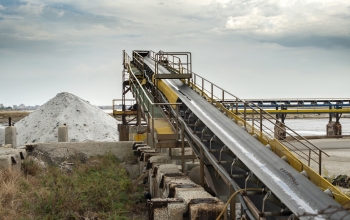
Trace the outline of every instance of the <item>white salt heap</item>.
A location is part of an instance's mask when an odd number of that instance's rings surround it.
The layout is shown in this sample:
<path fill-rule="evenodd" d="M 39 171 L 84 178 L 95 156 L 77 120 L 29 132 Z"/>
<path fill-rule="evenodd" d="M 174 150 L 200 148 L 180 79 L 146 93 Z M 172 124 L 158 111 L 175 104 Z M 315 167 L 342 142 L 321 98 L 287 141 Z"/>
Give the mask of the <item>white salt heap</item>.
<path fill-rule="evenodd" d="M 68 127 L 68 138 L 70 142 L 80 142 L 89 140 L 100 141 L 119 141 L 118 123 L 115 119 L 97 107 L 90 104 L 86 101 L 72 94 L 64 92 L 58 94 L 38 109 L 14 125 L 17 129 L 17 145 L 23 145 L 28 143 L 49 142 L 57 142 L 58 126 L 66 124 Z"/>

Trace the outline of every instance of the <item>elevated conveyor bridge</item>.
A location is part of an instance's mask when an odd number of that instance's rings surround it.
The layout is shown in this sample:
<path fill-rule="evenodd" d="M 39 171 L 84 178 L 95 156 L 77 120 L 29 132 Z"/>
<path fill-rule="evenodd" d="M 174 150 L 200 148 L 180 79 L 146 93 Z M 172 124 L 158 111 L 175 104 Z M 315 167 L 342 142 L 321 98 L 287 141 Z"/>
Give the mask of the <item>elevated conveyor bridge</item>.
<path fill-rule="evenodd" d="M 200 162 L 200 169 L 201 185 L 210 187 L 219 198 L 228 198 L 234 191 L 245 189 L 238 197 L 242 207 L 243 214 L 249 219 L 292 219 L 297 216 L 301 219 L 350 219 L 350 214 L 341 207 L 349 203 L 349 198 L 326 180 L 320 176 L 322 165 L 322 156 L 328 156 L 327 154 L 289 128 L 286 132 L 308 150 L 300 150 L 294 146 L 292 141 L 281 142 L 274 138 L 273 131 L 265 131 L 263 122 L 268 121 L 278 127 L 280 121 L 274 122 L 271 115 L 255 103 L 242 100 L 200 76 L 192 72 L 192 61 L 190 53 L 182 52 L 173 52 L 133 51 L 131 58 L 124 51 L 123 96 L 127 90 L 131 91 L 148 125 L 154 147 L 159 148 L 172 146 L 166 143 L 180 142 L 180 137 L 187 140 Z M 233 100 L 243 104 L 245 109 L 255 115 L 249 123 L 244 115 L 236 109 L 230 108 L 225 104 Z M 317 213 L 322 213 L 331 207 L 337 210 L 328 215 Z M 316 172 L 310 168 L 310 163 L 316 163 L 320 169 Z M 161 114 L 165 123 L 156 124 L 155 120 L 160 118 Z M 235 206 L 231 205 L 232 214 Z M 260 190 L 251 191 L 252 188 Z M 155 114 L 159 109 L 159 114 Z"/>
<path fill-rule="evenodd" d="M 310 98 L 308 99 L 245 99 L 246 102 L 254 103 L 256 105 L 260 107 L 265 109 L 272 108 L 282 109 L 287 108 L 325 108 L 325 107 L 329 109 L 340 109 L 344 107 L 350 107 L 350 98 Z M 238 104 L 239 109 L 244 107 L 244 105 L 240 103 L 238 103 Z M 231 104 L 236 104 L 235 100 L 231 100 Z M 222 101 L 220 100 L 216 100 L 220 102 Z"/>

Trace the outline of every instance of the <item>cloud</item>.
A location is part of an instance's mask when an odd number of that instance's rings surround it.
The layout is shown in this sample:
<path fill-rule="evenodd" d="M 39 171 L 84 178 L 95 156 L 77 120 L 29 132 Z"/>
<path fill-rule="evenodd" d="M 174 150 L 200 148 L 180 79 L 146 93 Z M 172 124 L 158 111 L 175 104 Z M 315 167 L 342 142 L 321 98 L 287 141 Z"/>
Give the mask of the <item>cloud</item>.
<path fill-rule="evenodd" d="M 28 4 L 22 4 L 16 7 L 14 10 L 15 11 L 21 14 L 29 15 L 34 16 L 40 16 L 43 12 L 44 8 L 46 4 L 42 3 L 38 4 L 32 4 L 28 2 L 26 3 Z"/>
<path fill-rule="evenodd" d="M 295 36 L 284 37 L 280 37 L 271 39 L 262 39 L 259 41 L 264 42 L 275 42 L 281 45 L 288 47 L 307 47 L 311 46 L 321 48 L 345 48 L 350 49 L 350 38 L 345 36 L 321 36 L 315 35 L 305 36 L 300 39 L 300 36 L 295 35 Z"/>
<path fill-rule="evenodd" d="M 4 6 L 0 4 L 0 10 L 5 10 L 5 7 Z"/>
<path fill-rule="evenodd" d="M 60 17 L 64 16 L 65 12 L 63 11 L 61 11 L 57 13 L 57 17 Z"/>
<path fill-rule="evenodd" d="M 227 4 L 227 8 L 223 14 L 228 15 L 222 30 L 232 34 L 248 36 L 259 40 L 272 41 L 275 39 L 288 38 L 298 36 L 291 45 L 298 45 L 297 41 L 300 41 L 299 46 L 313 46 L 318 44 L 313 44 L 310 38 L 315 36 L 322 41 L 327 41 L 326 46 L 332 45 L 345 46 L 349 44 L 339 39 L 350 38 L 350 16 L 349 3 L 344 0 L 337 0 L 333 1 L 327 0 L 323 1 L 307 0 L 309 1 L 265 0 L 250 0 L 246 1 L 240 0 L 236 0 Z M 325 39 L 321 40 L 322 36 Z"/>
<path fill-rule="evenodd" d="M 2 0 L 1 5 L 5 8 L 0 10 L 0 78 L 8 81 L 3 90 L 10 89 L 15 84 L 22 98 L 39 100 L 33 103 L 39 104 L 47 101 L 38 95 L 29 98 L 32 91 L 41 94 L 45 85 L 48 90 L 55 86 L 55 93 L 70 88 L 96 97 L 96 101 L 107 103 L 113 98 L 119 97 L 121 89 L 120 74 L 122 58 L 121 50 L 144 49 L 171 51 L 191 51 L 193 55 L 195 72 L 232 90 L 232 82 L 227 75 L 235 73 L 236 81 L 255 83 L 251 88 L 259 88 L 262 79 L 289 78 L 288 74 L 313 75 L 315 79 L 328 83 L 329 73 L 345 76 L 340 87 L 345 91 L 349 68 L 348 58 L 350 41 L 349 32 L 350 10 L 348 0 L 288 0 L 175 0 L 171 1 L 157 0 L 101 0 L 97 1 L 75 0 Z M 242 83 L 241 87 L 233 88 L 233 92 L 241 91 L 247 97 L 247 87 Z M 269 96 L 261 90 L 248 89 L 253 95 Z M 306 81 L 308 91 L 310 84 L 315 85 L 314 81 Z M 24 91 L 31 84 L 31 93 Z M 11 96 L 7 102 L 15 99 Z M 269 94 L 276 94 L 275 89 Z"/>

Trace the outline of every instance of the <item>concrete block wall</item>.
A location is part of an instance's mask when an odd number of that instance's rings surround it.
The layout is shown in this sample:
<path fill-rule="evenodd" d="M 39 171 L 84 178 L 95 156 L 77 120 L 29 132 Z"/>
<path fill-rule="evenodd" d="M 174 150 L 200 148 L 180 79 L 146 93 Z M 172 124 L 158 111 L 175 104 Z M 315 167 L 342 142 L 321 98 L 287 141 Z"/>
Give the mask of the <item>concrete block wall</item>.
<path fill-rule="evenodd" d="M 27 153 L 25 149 L 16 149 L 12 148 L 12 145 L 5 145 L 5 147 L 0 147 L 0 169 L 6 169 L 10 171 L 18 171 L 21 169 L 21 165 L 25 157 L 27 157 Z"/>
<path fill-rule="evenodd" d="M 148 201 L 149 215 L 149 219 L 160 220 L 167 220 L 198 219 L 216 219 L 224 207 L 224 203 L 219 199 L 211 195 L 200 186 L 189 179 L 190 178 L 178 170 L 180 167 L 172 162 L 167 154 L 157 153 L 141 152 L 139 159 L 143 170 L 147 170 L 149 177 L 148 176 L 149 189 L 152 199 Z M 199 165 L 188 163 L 188 168 L 192 168 Z M 149 151 L 149 148 L 144 148 L 143 146 L 138 150 L 143 151 Z M 221 219 L 227 219 L 227 213 L 225 213 Z"/>
<path fill-rule="evenodd" d="M 153 219 L 172 220 L 176 220 L 183 219 L 183 213 L 184 213 L 186 209 L 186 205 L 180 200 L 172 198 L 163 199 L 159 198 L 155 198 L 149 201 L 149 206 L 151 207 L 149 210 L 149 219 Z"/>

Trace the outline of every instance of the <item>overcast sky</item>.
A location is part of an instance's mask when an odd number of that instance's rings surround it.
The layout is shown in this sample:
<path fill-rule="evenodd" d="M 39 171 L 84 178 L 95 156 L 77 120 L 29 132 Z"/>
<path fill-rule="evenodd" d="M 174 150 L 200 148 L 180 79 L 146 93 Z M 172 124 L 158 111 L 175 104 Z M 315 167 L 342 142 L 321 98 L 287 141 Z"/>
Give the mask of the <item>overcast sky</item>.
<path fill-rule="evenodd" d="M 121 98 L 122 50 L 147 49 L 157 51 L 190 51 L 193 56 L 193 71 L 242 98 L 350 98 L 350 0 L 344 0 L 197 0 L 188 1 L 114 0 L 50 0 L 0 0 L 0 103 L 10 105 L 23 103 L 27 105 L 43 104 L 60 92 L 70 92 L 97 105 L 110 105 L 113 98 Z"/>

